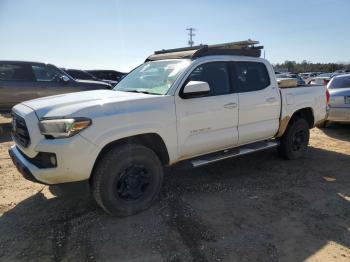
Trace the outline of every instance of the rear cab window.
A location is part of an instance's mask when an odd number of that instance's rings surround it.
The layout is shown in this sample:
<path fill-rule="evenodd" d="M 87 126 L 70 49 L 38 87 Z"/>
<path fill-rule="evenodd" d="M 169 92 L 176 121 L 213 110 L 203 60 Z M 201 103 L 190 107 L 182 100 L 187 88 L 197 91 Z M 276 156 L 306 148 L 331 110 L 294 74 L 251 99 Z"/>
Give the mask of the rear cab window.
<path fill-rule="evenodd" d="M 267 69 L 264 63 L 258 62 L 232 62 L 232 77 L 239 92 L 249 92 L 256 91 L 264 89 L 269 86 L 271 82 L 269 74 Z"/>

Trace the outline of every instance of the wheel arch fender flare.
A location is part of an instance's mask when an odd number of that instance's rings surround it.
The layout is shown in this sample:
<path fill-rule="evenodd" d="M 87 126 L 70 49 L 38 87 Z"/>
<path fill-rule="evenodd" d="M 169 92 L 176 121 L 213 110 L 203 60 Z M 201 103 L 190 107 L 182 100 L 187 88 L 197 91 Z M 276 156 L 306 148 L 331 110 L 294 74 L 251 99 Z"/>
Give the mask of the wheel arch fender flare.
<path fill-rule="evenodd" d="M 160 160 L 163 165 L 168 165 L 170 161 L 169 152 L 168 154 L 168 149 L 162 137 L 158 133 L 152 132 L 147 133 L 141 133 L 124 137 L 114 140 L 105 143 L 98 154 L 96 159 L 91 173 L 90 178 L 93 173 L 96 166 L 99 161 L 105 153 L 109 152 L 112 148 L 129 143 L 135 144 L 139 144 L 149 148 L 154 151 L 157 156 L 158 156 Z"/>
<path fill-rule="evenodd" d="M 295 110 L 291 116 L 284 116 L 286 117 L 280 119 L 279 129 L 276 135 L 274 136 L 277 138 L 282 136 L 286 130 L 291 120 L 298 117 L 306 120 L 308 124 L 310 129 L 314 127 L 315 125 L 314 110 L 310 107 L 304 107 L 306 108 L 301 108 L 297 110 Z"/>

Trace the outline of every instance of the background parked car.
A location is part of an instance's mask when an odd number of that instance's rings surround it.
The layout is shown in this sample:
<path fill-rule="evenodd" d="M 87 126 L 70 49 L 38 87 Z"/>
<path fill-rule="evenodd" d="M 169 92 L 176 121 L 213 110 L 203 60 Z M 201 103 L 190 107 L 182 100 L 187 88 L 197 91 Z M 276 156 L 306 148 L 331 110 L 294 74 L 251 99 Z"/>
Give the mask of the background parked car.
<path fill-rule="evenodd" d="M 108 83 L 111 87 L 115 87 L 113 86 L 117 83 L 116 81 L 108 80 L 103 80 L 95 76 L 88 72 L 83 70 L 73 69 L 61 69 L 64 71 L 69 75 L 75 79 L 78 80 L 88 80 L 102 82 Z"/>
<path fill-rule="evenodd" d="M 330 78 L 332 78 L 336 76 L 347 74 L 349 74 L 350 72 L 350 71 L 342 70 L 338 70 L 334 72 L 333 72 Z"/>
<path fill-rule="evenodd" d="M 75 79 L 86 80 L 92 80 L 99 81 L 102 80 L 89 73 L 87 71 L 75 69 L 68 69 L 60 68 Z"/>
<path fill-rule="evenodd" d="M 117 82 L 119 82 L 123 76 L 124 77 L 127 74 L 125 73 L 120 72 L 113 70 L 88 70 L 86 71 L 98 78 L 104 80 L 109 80 Z"/>
<path fill-rule="evenodd" d="M 341 70 L 337 70 L 333 73 L 336 74 L 343 74 L 350 73 L 350 70 L 342 69 Z"/>
<path fill-rule="evenodd" d="M 310 84 L 313 85 L 327 85 L 330 80 L 332 73 L 325 73 L 321 74 L 313 78 L 313 80 L 311 80 Z"/>
<path fill-rule="evenodd" d="M 111 87 L 107 83 L 85 80 L 76 80 L 54 65 L 35 62 L 13 61 L 0 61 L 0 112 L 8 113 L 14 105 L 24 101 L 41 97 L 73 92 L 100 89 L 110 89 Z"/>
<path fill-rule="evenodd" d="M 305 81 L 297 74 L 277 74 L 276 77 L 278 79 L 285 79 L 287 78 L 296 79 L 297 81 L 298 86 L 302 86 L 306 85 Z"/>
<path fill-rule="evenodd" d="M 339 122 L 346 122 L 350 123 L 350 74 L 344 74 L 346 75 L 341 75 L 333 77 L 330 81 L 327 87 L 329 91 L 330 95 L 330 107 L 326 121 Z M 327 125 L 325 121 L 324 126 Z"/>
<path fill-rule="evenodd" d="M 318 75 L 320 74 L 317 72 L 309 72 L 307 73 L 301 73 L 299 74 L 303 79 L 307 85 L 310 85 L 312 80 Z"/>

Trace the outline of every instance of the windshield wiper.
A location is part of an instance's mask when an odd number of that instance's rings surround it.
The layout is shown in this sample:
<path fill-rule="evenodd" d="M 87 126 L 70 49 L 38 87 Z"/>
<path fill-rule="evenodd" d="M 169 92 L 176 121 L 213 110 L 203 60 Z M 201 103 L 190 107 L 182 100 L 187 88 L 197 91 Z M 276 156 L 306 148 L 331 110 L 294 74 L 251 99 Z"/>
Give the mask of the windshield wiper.
<path fill-rule="evenodd" d="M 139 93 L 148 94 L 157 95 L 161 95 L 157 93 L 148 92 L 150 91 L 140 90 L 136 90 L 136 89 L 134 90 L 118 90 L 121 91 L 130 92 Z"/>

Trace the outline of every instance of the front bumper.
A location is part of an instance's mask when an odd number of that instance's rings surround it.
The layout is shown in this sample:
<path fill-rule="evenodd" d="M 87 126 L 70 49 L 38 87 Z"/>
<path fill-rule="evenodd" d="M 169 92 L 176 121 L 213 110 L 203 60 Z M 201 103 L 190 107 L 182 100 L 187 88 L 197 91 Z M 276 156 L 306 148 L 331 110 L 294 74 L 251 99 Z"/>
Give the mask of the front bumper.
<path fill-rule="evenodd" d="M 12 146 L 8 151 L 11 158 L 18 171 L 21 173 L 24 178 L 30 181 L 45 184 L 40 181 L 37 180 L 33 175 L 28 166 L 28 164 L 26 160 L 19 151 L 16 146 Z"/>
<path fill-rule="evenodd" d="M 62 139 L 46 139 L 41 133 L 39 129 L 39 120 L 34 110 L 20 103 L 13 108 L 13 113 L 23 118 L 25 122 L 27 130 L 29 134 L 30 143 L 27 145 L 22 144 L 15 140 L 16 145 L 12 146 L 9 153 L 14 163 L 26 179 L 45 184 L 56 184 L 74 182 L 86 180 L 90 177 L 93 167 L 101 148 L 79 134 L 77 134 L 71 137 Z M 53 165 L 48 165 L 43 155 L 49 155 L 47 153 L 56 156 L 56 163 Z"/>
<path fill-rule="evenodd" d="M 12 160 L 21 174 L 28 180 L 44 184 L 57 184 L 81 181 L 89 179 L 95 162 L 99 152 L 100 151 L 98 147 L 79 135 L 77 135 L 71 138 L 67 139 L 48 140 L 46 139 L 41 140 L 35 147 L 37 152 L 50 152 L 55 154 L 57 158 L 57 167 L 47 168 L 41 168 L 33 163 L 24 151 L 16 145 L 12 146 L 9 151 Z"/>
<path fill-rule="evenodd" d="M 328 112 L 326 120 L 336 122 L 350 122 L 350 106 L 349 108 L 343 107 L 344 108 L 339 108 L 331 107 Z"/>

